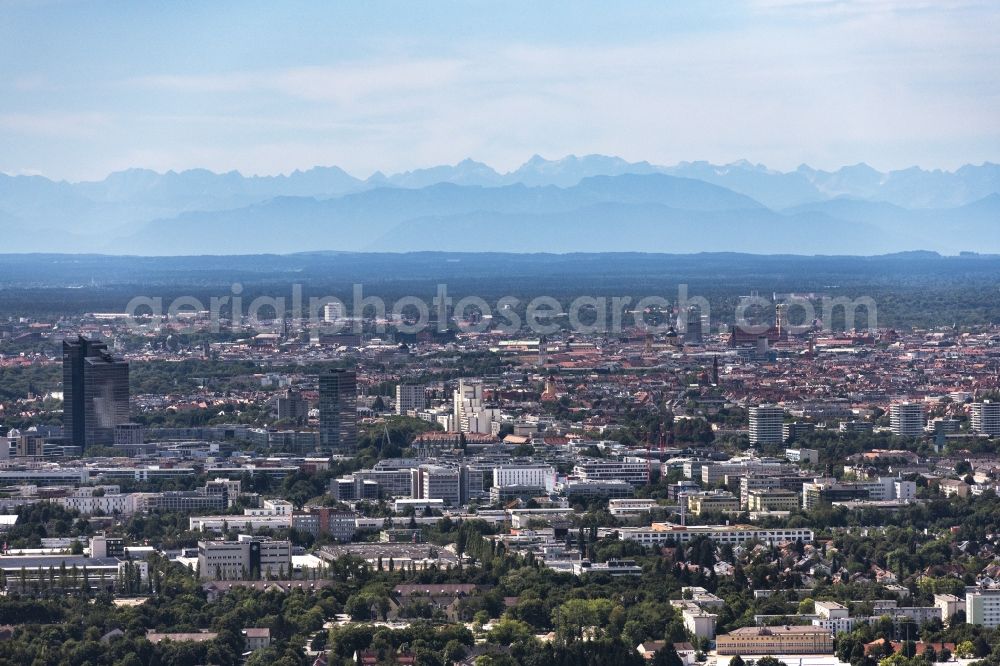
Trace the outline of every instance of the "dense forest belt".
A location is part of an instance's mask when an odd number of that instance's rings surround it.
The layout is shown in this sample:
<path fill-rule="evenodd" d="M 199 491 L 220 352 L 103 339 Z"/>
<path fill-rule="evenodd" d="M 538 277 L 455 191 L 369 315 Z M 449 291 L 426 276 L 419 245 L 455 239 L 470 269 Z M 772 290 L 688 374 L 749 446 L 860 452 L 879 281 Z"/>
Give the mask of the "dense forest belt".
<path fill-rule="evenodd" d="M 180 296 L 192 296 L 208 304 L 211 298 L 228 296 L 233 283 L 240 283 L 245 304 L 260 296 L 283 297 L 290 302 L 293 285 L 301 285 L 303 298 L 336 296 L 350 308 L 354 284 L 363 284 L 364 293 L 392 301 L 406 295 L 431 300 L 441 283 L 455 299 L 474 294 L 490 302 L 511 295 L 524 302 L 544 294 L 566 303 L 579 296 L 660 296 L 674 303 L 683 284 L 690 296 L 704 296 L 712 306 L 714 322 L 726 322 L 740 297 L 755 291 L 768 298 L 774 293 L 807 293 L 852 298 L 868 296 L 876 301 L 881 326 L 981 325 L 995 322 L 1000 312 L 1000 257 L 973 255 L 946 258 L 932 253 L 911 253 L 875 257 L 767 256 L 723 253 L 694 255 L 620 254 L 523 255 L 483 253 L 341 254 L 319 253 L 286 256 L 180 257 L 139 258 L 86 255 L 5 255 L 0 258 L 0 316 L 44 317 L 100 311 L 123 311 L 133 296 L 161 297 L 166 303 Z"/>

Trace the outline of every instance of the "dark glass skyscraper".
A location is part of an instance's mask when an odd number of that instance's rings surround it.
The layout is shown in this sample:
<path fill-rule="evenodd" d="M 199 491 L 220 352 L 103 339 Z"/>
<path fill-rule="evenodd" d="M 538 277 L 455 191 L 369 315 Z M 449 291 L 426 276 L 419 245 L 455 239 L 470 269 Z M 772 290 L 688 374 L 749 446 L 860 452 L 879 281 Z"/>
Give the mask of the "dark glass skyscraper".
<path fill-rule="evenodd" d="M 95 445 L 110 446 L 114 444 L 114 430 L 116 425 L 129 422 L 130 416 L 129 391 L 129 367 L 127 362 L 114 359 L 108 351 L 105 343 L 80 337 L 75 340 L 64 340 L 63 345 L 63 381 L 64 403 L 63 414 L 64 436 L 71 439 L 73 444 L 84 448 Z"/>
<path fill-rule="evenodd" d="M 334 369 L 323 373 L 319 377 L 319 408 L 320 442 L 321 447 L 336 452 L 353 452 L 357 445 L 357 382 L 355 370 Z"/>

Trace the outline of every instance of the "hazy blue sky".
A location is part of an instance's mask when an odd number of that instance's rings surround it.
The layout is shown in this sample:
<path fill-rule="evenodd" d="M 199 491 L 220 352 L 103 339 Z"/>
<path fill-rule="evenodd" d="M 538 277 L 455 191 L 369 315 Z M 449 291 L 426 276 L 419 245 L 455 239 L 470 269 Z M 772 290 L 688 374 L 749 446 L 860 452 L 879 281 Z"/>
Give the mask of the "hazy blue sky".
<path fill-rule="evenodd" d="M 138 166 L 161 170 L 197 167 L 265 174 L 336 163 L 358 176 L 475 158 L 507 171 L 537 153 L 549 158 L 596 152 L 664 164 L 701 159 L 722 162 L 743 158 L 788 170 L 803 162 L 826 168 L 863 161 L 883 169 L 916 165 L 947 168 L 1000 157 L 1000 3 L 933 0 L 638 2 L 496 3 L 476 2 L 122 2 L 116 3 L 0 0 L 0 171 L 74 179 L 103 177 L 109 171 Z"/>

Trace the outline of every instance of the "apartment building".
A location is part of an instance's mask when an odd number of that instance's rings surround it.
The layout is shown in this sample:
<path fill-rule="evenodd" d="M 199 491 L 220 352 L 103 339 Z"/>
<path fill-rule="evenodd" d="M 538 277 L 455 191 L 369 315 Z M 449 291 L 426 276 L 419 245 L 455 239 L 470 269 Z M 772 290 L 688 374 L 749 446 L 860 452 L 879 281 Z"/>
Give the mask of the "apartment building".
<path fill-rule="evenodd" d="M 696 603 L 692 601 L 683 601 L 679 602 L 672 602 L 672 605 L 680 610 L 683 623 L 688 632 L 694 636 L 711 640 L 715 638 L 716 631 L 717 615 L 702 608 Z"/>
<path fill-rule="evenodd" d="M 395 411 L 397 415 L 407 415 L 413 412 L 424 410 L 427 406 L 426 393 L 426 387 L 422 384 L 408 384 L 404 383 L 396 386 L 396 398 Z"/>
<path fill-rule="evenodd" d="M 1000 402 L 986 401 L 973 403 L 970 408 L 971 416 L 971 431 L 981 434 L 992 436 L 1000 435 Z"/>
<path fill-rule="evenodd" d="M 890 424 L 891 430 L 894 435 L 905 437 L 920 437 L 924 432 L 924 408 L 921 403 L 907 402 L 901 402 L 890 405 Z"/>
<path fill-rule="evenodd" d="M 776 405 L 763 404 L 749 407 L 749 436 L 751 444 L 779 444 L 784 440 L 783 433 L 784 409 Z"/>
<path fill-rule="evenodd" d="M 965 610 L 964 600 L 955 595 L 949 594 L 934 594 L 934 604 L 940 611 L 940 619 L 946 624 L 950 622 L 952 617 L 960 610 Z"/>
<path fill-rule="evenodd" d="M 485 406 L 483 399 L 483 386 L 481 382 L 462 379 L 453 394 L 453 402 L 452 425 L 461 432 L 468 433 L 491 433 L 493 422 L 501 418 L 500 410 Z"/>
<path fill-rule="evenodd" d="M 971 624 L 980 625 L 991 629 L 1000 626 L 1000 588 L 989 588 L 971 587 L 966 589 L 965 609 L 966 613 L 966 621 Z"/>

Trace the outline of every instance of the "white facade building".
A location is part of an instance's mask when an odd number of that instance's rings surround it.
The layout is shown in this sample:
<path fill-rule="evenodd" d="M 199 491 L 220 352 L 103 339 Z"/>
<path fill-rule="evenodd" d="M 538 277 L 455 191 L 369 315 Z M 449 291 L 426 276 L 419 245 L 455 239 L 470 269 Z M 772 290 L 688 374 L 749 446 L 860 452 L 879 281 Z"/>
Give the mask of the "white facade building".
<path fill-rule="evenodd" d="M 493 487 L 514 486 L 528 486 L 545 488 L 549 493 L 554 489 L 556 472 L 552 466 L 544 465 L 527 465 L 523 466 L 502 466 L 493 468 Z"/>
<path fill-rule="evenodd" d="M 634 540 L 646 545 L 675 541 L 679 543 L 687 543 L 702 535 L 720 543 L 741 544 L 750 540 L 758 540 L 771 545 L 784 542 L 800 540 L 807 543 L 814 539 L 814 530 L 803 528 L 783 528 L 767 529 L 744 525 L 716 525 L 686 526 L 669 523 L 654 523 L 650 528 L 618 528 L 619 538 L 623 540 Z"/>
<path fill-rule="evenodd" d="M 461 506 L 461 471 L 458 469 L 434 465 L 424 465 L 413 471 L 417 481 L 415 485 L 419 490 L 419 496 L 414 499 L 438 499 L 443 500 L 444 504 L 452 506 Z"/>
<path fill-rule="evenodd" d="M 981 625 L 987 628 L 995 628 L 1000 626 L 1000 588 L 966 588 L 966 621 L 971 624 Z"/>
<path fill-rule="evenodd" d="M 345 318 L 345 308 L 343 303 L 335 301 L 324 305 L 323 315 L 325 323 L 337 323 L 341 321 Z"/>
<path fill-rule="evenodd" d="M 481 382 L 473 382 L 461 378 L 457 389 L 453 393 L 453 423 L 463 432 L 468 432 L 468 415 L 481 411 L 483 407 L 483 387 Z M 464 417 L 466 428 L 462 427 Z"/>
<path fill-rule="evenodd" d="M 749 436 L 751 444 L 780 444 L 783 440 L 783 432 L 784 410 L 781 406 L 763 404 L 749 407 Z"/>
<path fill-rule="evenodd" d="M 658 506 L 657 500 L 651 499 L 624 498 L 614 498 L 608 500 L 609 511 L 613 516 L 620 517 L 630 516 L 649 512 Z"/>
<path fill-rule="evenodd" d="M 971 404 L 971 428 L 974 432 L 991 436 L 1000 435 L 1000 402 L 984 401 Z"/>
<path fill-rule="evenodd" d="M 573 469 L 573 475 L 584 481 L 596 481 L 623 480 L 634 486 L 646 485 L 649 477 L 649 463 L 643 459 L 627 458 L 621 461 L 588 459 L 578 462 Z"/>
<path fill-rule="evenodd" d="M 137 512 L 137 498 L 135 494 L 127 493 L 106 494 L 94 496 L 89 494 L 75 494 L 71 496 L 57 498 L 56 502 L 70 510 L 78 510 L 82 515 L 91 516 L 100 514 L 109 516 L 114 515 L 128 516 Z"/>
<path fill-rule="evenodd" d="M 293 507 L 292 503 L 281 499 L 269 499 L 263 501 L 263 507 L 259 508 L 250 508 L 244 509 L 244 515 L 249 516 L 285 516 L 290 517 L 293 512 Z"/>
<path fill-rule="evenodd" d="M 273 541 L 265 538 L 240 535 L 238 541 L 199 541 L 198 546 L 198 562 L 200 578 L 214 580 L 257 580 L 269 578 L 276 578 L 289 570 L 291 563 L 291 543 L 287 541 Z"/>
<path fill-rule="evenodd" d="M 229 530 L 250 530 L 269 529 L 278 530 L 292 528 L 292 515 L 276 515 L 250 516 L 246 515 L 213 515 L 209 516 L 195 516 L 189 517 L 189 530 L 218 533 L 223 533 Z"/>

